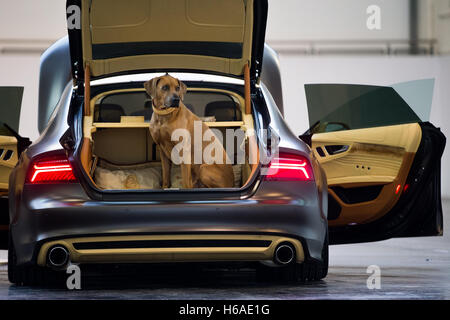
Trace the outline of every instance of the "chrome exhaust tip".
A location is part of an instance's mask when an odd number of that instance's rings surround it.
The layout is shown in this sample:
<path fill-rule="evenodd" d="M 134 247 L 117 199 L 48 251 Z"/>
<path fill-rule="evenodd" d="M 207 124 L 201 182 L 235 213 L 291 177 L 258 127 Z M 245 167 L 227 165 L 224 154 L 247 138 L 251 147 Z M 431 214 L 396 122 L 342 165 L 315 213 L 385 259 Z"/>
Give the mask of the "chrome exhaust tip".
<path fill-rule="evenodd" d="M 58 245 L 51 248 L 48 253 L 48 262 L 51 267 L 57 267 L 57 268 L 65 266 L 69 261 L 69 259 L 70 255 L 68 250 L 63 246 Z"/>
<path fill-rule="evenodd" d="M 286 265 L 290 263 L 294 260 L 295 254 L 295 250 L 292 245 L 284 243 L 285 244 L 281 244 L 275 249 L 274 258 L 274 262 L 280 265 Z"/>

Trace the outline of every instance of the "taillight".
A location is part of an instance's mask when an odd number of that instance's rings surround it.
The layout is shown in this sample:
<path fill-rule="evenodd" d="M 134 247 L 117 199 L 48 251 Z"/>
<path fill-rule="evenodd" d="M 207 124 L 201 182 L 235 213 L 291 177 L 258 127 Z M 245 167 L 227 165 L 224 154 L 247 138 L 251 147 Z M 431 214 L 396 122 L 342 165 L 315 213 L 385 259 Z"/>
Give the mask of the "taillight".
<path fill-rule="evenodd" d="M 45 183 L 70 182 L 77 181 L 73 173 L 73 170 L 66 156 L 63 154 L 40 159 L 33 161 L 30 167 L 27 178 L 27 182 L 32 184 Z"/>
<path fill-rule="evenodd" d="M 309 160 L 305 157 L 299 155 L 283 153 L 279 153 L 278 157 L 274 157 L 267 169 L 265 179 L 272 181 L 309 181 L 313 180 L 313 175 L 311 166 Z"/>

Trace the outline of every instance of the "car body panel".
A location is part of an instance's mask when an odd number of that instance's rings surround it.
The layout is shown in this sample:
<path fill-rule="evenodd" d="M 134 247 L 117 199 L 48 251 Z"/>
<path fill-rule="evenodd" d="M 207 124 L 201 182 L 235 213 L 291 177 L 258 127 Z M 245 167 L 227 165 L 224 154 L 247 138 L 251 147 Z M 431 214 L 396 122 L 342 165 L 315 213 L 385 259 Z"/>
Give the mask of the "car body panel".
<path fill-rule="evenodd" d="M 68 37 L 66 36 L 56 42 L 41 55 L 40 62 L 39 87 L 38 114 L 38 129 L 40 134 L 45 129 L 50 118 L 61 97 L 62 94 L 68 82 L 72 80 L 70 55 Z"/>
<path fill-rule="evenodd" d="M 89 198 L 80 185 L 76 184 L 62 186 L 26 186 L 21 193 L 21 205 L 15 209 L 19 219 L 12 217 L 13 221 L 11 228 L 19 263 L 36 262 L 37 251 L 41 244 L 64 238 L 164 234 L 168 235 L 185 234 L 217 234 L 228 235 L 239 234 L 282 235 L 303 241 L 309 258 L 320 258 L 327 223 L 317 204 L 317 189 L 314 182 L 302 187 L 303 199 L 298 199 L 296 192 L 289 197 L 285 189 L 286 199 L 281 203 L 279 198 L 273 196 L 273 183 L 260 186 L 255 194 L 250 199 L 187 201 L 95 201 Z M 285 186 L 293 190 L 292 186 Z M 274 188 L 279 192 L 279 188 Z"/>

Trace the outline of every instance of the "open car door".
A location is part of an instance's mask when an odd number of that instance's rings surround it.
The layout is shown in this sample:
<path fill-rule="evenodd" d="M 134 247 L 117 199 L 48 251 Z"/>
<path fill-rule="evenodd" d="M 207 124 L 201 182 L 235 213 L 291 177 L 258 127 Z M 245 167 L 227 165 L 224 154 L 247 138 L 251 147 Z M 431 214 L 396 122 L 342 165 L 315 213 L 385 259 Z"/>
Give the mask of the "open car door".
<path fill-rule="evenodd" d="M 441 161 L 446 139 L 440 130 L 427 121 L 429 117 L 433 92 L 434 80 L 420 80 L 388 87 L 339 84 L 314 84 L 305 86 L 311 128 L 301 137 L 310 143 L 314 153 L 326 173 L 329 193 L 328 212 L 330 243 L 352 243 L 381 240 L 396 237 L 433 236 L 443 234 L 443 223 L 441 201 Z"/>
<path fill-rule="evenodd" d="M 8 199 L 9 177 L 10 173 L 18 161 L 19 151 L 24 145 L 25 140 L 17 134 L 18 130 L 23 91 L 23 87 L 0 87 L 0 249 L 6 249 L 7 245 L 9 221 Z"/>

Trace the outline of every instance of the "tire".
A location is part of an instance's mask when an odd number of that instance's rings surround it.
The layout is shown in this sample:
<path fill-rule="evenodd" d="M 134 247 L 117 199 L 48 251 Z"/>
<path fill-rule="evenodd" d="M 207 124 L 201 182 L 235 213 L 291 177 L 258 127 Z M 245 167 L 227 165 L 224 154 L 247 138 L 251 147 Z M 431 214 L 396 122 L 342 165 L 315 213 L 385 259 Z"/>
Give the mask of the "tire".
<path fill-rule="evenodd" d="M 8 259 L 8 281 L 19 286 L 59 286 L 63 283 L 64 277 L 63 279 L 64 273 L 54 271 L 44 267 L 34 266 L 17 266 L 17 260 L 16 253 L 13 242 L 11 232 L 9 234 Z"/>
<path fill-rule="evenodd" d="M 9 232 L 8 239 L 8 278 L 9 282 L 16 284 L 17 282 L 17 277 L 16 256 L 14 248 L 12 243 L 12 239 L 11 232 Z"/>
<path fill-rule="evenodd" d="M 263 265 L 259 265 L 256 270 L 257 279 L 260 281 L 269 282 L 273 281 L 290 282 L 308 282 L 321 280 L 327 276 L 329 263 L 329 248 L 328 233 L 327 231 L 322 251 L 322 260 L 308 260 L 300 264 L 297 263 L 281 267 L 268 267 Z"/>

